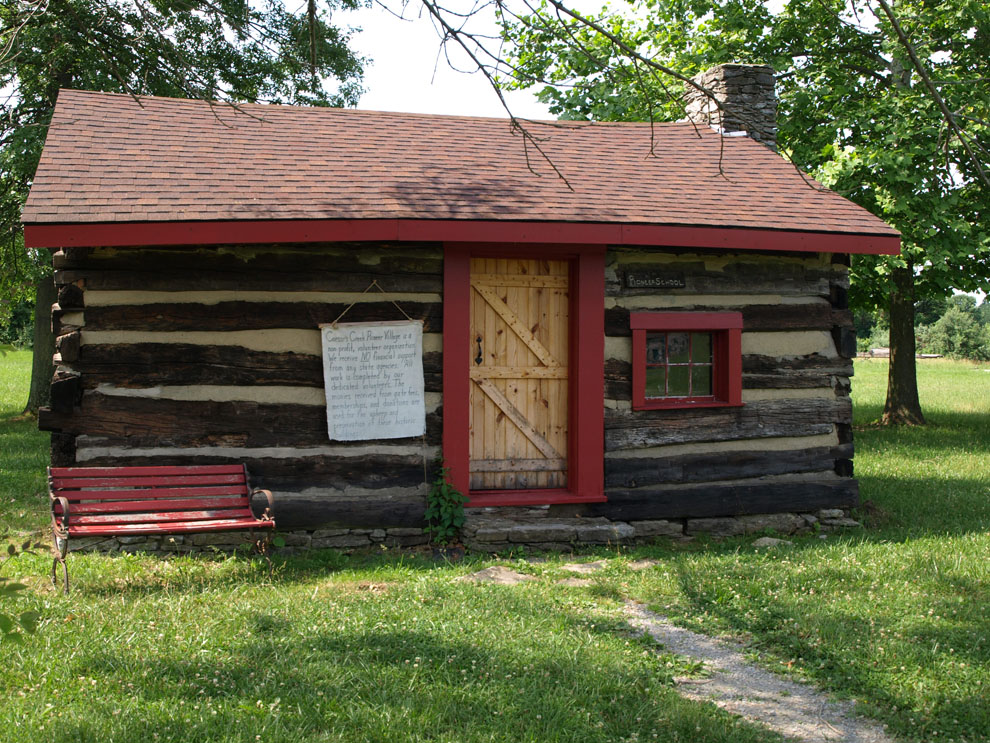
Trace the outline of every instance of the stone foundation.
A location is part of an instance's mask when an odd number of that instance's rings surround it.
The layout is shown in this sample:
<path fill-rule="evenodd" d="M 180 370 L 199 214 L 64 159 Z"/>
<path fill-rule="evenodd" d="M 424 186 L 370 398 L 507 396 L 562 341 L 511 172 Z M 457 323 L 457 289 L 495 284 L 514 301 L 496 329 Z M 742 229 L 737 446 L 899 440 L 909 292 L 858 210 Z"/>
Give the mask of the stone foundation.
<path fill-rule="evenodd" d="M 721 538 L 747 535 L 767 531 L 782 535 L 807 533 L 814 530 L 826 531 L 861 526 L 842 509 L 827 509 L 812 513 L 786 513 L 713 518 L 663 520 L 613 521 L 603 518 L 567 518 L 549 517 L 548 508 L 525 508 L 469 509 L 461 535 L 463 544 L 470 550 L 492 553 L 523 547 L 542 551 L 569 552 L 582 545 L 632 545 L 649 543 L 661 539 L 688 540 L 699 535 Z M 133 536 L 76 538 L 69 541 L 69 551 L 138 552 L 169 554 L 185 554 L 203 552 L 231 552 L 252 544 L 260 535 L 246 532 L 221 532 L 168 536 Z M 345 552 L 380 546 L 387 548 L 409 548 L 429 544 L 429 536 L 417 528 L 359 529 L 341 528 L 277 532 L 286 544 L 275 551 L 286 554 L 312 549 L 335 549 Z"/>
<path fill-rule="evenodd" d="M 826 509 L 813 513 L 783 513 L 714 518 L 630 521 L 626 522 L 613 521 L 603 518 L 558 518 L 549 516 L 547 508 L 499 509 L 470 510 L 462 532 L 462 541 L 471 551 L 498 552 L 524 547 L 548 551 L 571 551 L 580 545 L 631 545 L 649 543 L 661 538 L 687 540 L 699 535 L 707 535 L 715 539 L 753 534 L 766 531 L 782 535 L 798 534 L 861 526 L 842 509 Z"/>
<path fill-rule="evenodd" d="M 99 537 L 78 538 L 69 540 L 69 551 L 140 552 L 168 554 L 185 554 L 203 552 L 231 552 L 250 545 L 262 535 L 256 532 L 253 536 L 247 531 L 180 535 Z M 285 546 L 275 551 L 284 554 L 311 549 L 321 549 L 330 548 L 347 551 L 380 545 L 389 548 L 402 548 L 426 545 L 430 537 L 417 528 L 361 529 L 333 529 L 280 531 L 276 534 L 284 540 Z"/>

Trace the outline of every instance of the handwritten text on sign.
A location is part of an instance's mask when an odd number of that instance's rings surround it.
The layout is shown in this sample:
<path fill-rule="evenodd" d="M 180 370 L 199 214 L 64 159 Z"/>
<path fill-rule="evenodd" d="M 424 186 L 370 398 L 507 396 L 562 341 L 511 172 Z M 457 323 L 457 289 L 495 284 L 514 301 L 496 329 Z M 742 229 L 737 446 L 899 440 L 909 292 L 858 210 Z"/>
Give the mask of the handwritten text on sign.
<path fill-rule="evenodd" d="M 387 323 L 345 323 L 321 326 L 325 388 L 327 405 L 329 439 L 341 441 L 396 438 L 422 435 L 425 431 L 424 380 L 422 362 L 422 321 Z"/>

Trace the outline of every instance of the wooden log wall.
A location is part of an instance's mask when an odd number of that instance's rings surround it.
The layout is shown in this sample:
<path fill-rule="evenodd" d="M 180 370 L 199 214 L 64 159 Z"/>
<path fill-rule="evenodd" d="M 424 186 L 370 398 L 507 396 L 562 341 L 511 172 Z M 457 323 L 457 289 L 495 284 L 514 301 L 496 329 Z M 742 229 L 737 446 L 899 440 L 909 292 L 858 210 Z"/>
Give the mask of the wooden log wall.
<path fill-rule="evenodd" d="M 851 405 L 848 391 L 856 340 L 847 303 L 848 273 L 846 257 L 814 254 L 770 254 L 664 250 L 616 249 L 609 252 L 606 277 L 605 442 L 605 489 L 609 502 L 583 508 L 585 514 L 624 520 L 680 518 L 813 510 L 855 505 L 859 494 L 852 476 Z M 743 407 L 635 411 L 631 409 L 631 311 L 740 311 L 743 317 Z M 683 289 L 629 288 L 628 274 L 669 277 Z"/>
<path fill-rule="evenodd" d="M 57 465 L 247 463 L 255 484 L 277 492 L 280 524 L 286 528 L 420 526 L 426 489 L 442 436 L 442 247 L 432 244 L 318 246 L 138 249 L 69 249 L 55 254 L 58 303 L 53 309 L 57 354 L 51 408 L 40 415 L 40 427 L 52 431 L 52 461 Z M 847 302 L 848 272 L 842 256 L 615 249 L 608 253 L 605 302 L 605 485 L 608 503 L 577 507 L 577 512 L 623 520 L 716 516 L 814 509 L 855 505 L 849 387 L 855 343 Z M 424 438 L 342 443 L 327 441 L 319 324 L 333 321 L 354 301 L 344 321 L 403 320 L 390 299 L 424 324 L 424 367 L 427 397 L 427 432 Z M 632 411 L 630 311 L 664 311 L 740 311 L 743 316 L 743 408 Z M 664 272 L 684 279 L 681 289 L 629 289 L 628 272 Z M 390 294 L 364 292 L 374 279 Z"/>
<path fill-rule="evenodd" d="M 58 301 L 53 313 L 58 350 L 51 409 L 41 413 L 40 426 L 53 432 L 52 457 L 54 464 L 176 464 L 246 462 L 254 485 L 276 491 L 279 524 L 286 528 L 419 526 L 422 522 L 425 490 L 441 441 L 442 249 L 435 244 L 375 245 L 336 244 L 319 246 L 139 249 L 70 249 L 55 254 Z M 424 366 L 427 403 L 427 434 L 422 438 L 345 443 L 328 441 L 319 324 L 332 322 L 353 302 L 342 322 L 405 320 L 391 300 L 424 325 Z M 388 294 L 366 290 L 374 279 Z"/>

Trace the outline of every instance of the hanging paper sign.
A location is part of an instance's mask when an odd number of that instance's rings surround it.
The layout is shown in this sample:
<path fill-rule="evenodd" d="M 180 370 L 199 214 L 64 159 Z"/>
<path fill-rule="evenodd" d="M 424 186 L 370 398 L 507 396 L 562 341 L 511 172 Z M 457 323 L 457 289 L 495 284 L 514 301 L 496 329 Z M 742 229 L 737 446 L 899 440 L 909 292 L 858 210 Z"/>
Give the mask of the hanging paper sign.
<path fill-rule="evenodd" d="M 336 325 L 321 325 L 322 347 L 329 439 L 340 441 L 398 438 L 423 435 L 425 431 L 425 405 L 422 357 L 422 339 L 423 325 L 421 321 L 392 322 L 340 323 Z"/>

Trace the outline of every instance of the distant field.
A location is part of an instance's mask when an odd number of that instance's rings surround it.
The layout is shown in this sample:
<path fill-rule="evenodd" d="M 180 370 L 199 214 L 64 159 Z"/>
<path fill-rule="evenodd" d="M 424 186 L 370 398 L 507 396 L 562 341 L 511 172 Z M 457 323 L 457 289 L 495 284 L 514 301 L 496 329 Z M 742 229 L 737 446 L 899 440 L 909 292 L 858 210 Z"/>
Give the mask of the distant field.
<path fill-rule="evenodd" d="M 469 557 L 460 564 L 434 563 L 428 555 L 397 552 L 344 556 L 330 550 L 277 559 L 274 579 L 263 562 L 240 557 L 162 559 L 128 554 L 71 556 L 74 591 L 67 599 L 51 590 L 45 576 L 51 559 L 27 555 L 3 566 L 3 574 L 24 576 L 32 589 L 10 609 L 40 608 L 43 626 L 21 646 L 0 642 L 0 740 L 109 742 L 484 741 L 688 741 L 692 743 L 778 741 L 779 737 L 706 706 L 684 701 L 673 692 L 672 677 L 698 673 L 697 665 L 663 653 L 629 632 L 620 609 L 624 599 L 634 598 L 692 628 L 741 637 L 763 664 L 861 702 L 861 710 L 885 723 L 898 739 L 909 741 L 990 741 L 990 377 L 989 366 L 929 360 L 918 367 L 923 404 L 932 426 L 888 431 L 870 425 L 882 408 L 887 362 L 857 361 L 854 387 L 857 474 L 867 506 L 860 515 L 868 529 L 794 538 L 792 549 L 754 550 L 751 538 L 615 550 L 591 550 L 575 559 L 612 558 L 588 589 L 557 586 L 566 556 L 542 559 Z M 29 360 L 26 354 L 0 358 L 0 487 L 4 522 L 18 529 L 42 528 L 47 522 L 43 491 L 47 436 L 16 420 L 26 389 Z M 457 581 L 458 576 L 493 563 L 508 564 L 538 579 L 520 586 L 480 586 Z M 637 573 L 627 563 L 643 556 L 660 560 L 656 567 Z"/>

